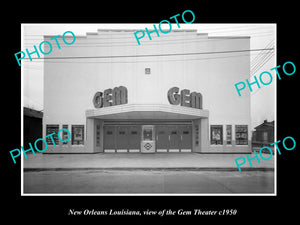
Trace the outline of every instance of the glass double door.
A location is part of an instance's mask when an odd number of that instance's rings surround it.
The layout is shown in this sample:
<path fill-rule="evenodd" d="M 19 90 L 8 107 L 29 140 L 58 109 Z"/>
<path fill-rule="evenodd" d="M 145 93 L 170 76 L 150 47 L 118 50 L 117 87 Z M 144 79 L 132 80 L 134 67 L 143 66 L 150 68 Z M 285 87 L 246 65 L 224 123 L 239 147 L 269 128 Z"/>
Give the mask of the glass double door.
<path fill-rule="evenodd" d="M 152 130 L 155 144 L 155 152 L 173 152 L 186 151 L 188 152 L 192 150 L 192 129 L 191 125 L 155 125 Z M 104 128 L 104 150 L 112 150 L 128 152 L 141 152 L 141 145 L 143 140 L 142 135 L 142 125 L 105 125 Z"/>
<path fill-rule="evenodd" d="M 192 127 L 189 125 L 160 125 L 156 126 L 156 146 L 158 151 L 162 150 L 173 151 L 191 151 L 192 147 Z"/>
<path fill-rule="evenodd" d="M 136 151 L 140 149 L 141 135 L 141 131 L 140 126 L 136 125 L 128 126 L 117 126 L 111 125 L 113 126 L 104 126 L 104 150 L 124 150 L 122 151 L 132 150 Z"/>

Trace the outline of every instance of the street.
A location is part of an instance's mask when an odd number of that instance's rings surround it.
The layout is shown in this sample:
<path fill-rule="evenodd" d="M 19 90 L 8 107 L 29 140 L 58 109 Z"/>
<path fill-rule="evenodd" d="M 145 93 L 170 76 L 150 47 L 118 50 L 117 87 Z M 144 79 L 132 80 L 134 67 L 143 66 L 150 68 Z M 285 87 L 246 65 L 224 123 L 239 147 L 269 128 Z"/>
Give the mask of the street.
<path fill-rule="evenodd" d="M 70 193 L 85 194 L 114 194 L 118 193 L 123 194 L 136 194 L 134 193 L 145 194 L 159 193 L 166 194 L 182 194 L 186 193 L 195 194 L 226 194 L 237 193 L 241 194 L 256 193 L 274 193 L 274 173 L 271 171 L 244 171 L 240 172 L 232 171 L 199 171 L 177 170 L 75 170 L 71 171 L 28 171 L 23 173 L 24 179 L 24 194 L 35 193 L 39 194 L 44 193 L 66 194 Z"/>

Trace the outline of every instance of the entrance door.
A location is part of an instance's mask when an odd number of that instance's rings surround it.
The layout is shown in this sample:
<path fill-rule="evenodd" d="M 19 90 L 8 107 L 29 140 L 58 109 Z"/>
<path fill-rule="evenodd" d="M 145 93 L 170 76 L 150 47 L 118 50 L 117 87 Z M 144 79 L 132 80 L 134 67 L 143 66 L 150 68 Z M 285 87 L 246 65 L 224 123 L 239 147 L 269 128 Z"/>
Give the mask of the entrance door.
<path fill-rule="evenodd" d="M 116 148 L 115 144 L 115 140 L 116 132 L 115 126 L 104 126 L 104 152 L 115 152 L 115 148 Z"/>
<path fill-rule="evenodd" d="M 169 126 L 169 152 L 179 152 L 180 147 L 181 137 L 179 127 L 180 126 L 176 126 L 172 125 L 173 126 Z"/>
<path fill-rule="evenodd" d="M 181 152 L 191 152 L 192 146 L 192 127 L 190 126 L 180 126 L 179 130 L 180 130 L 181 138 L 181 142 L 180 149 L 181 147 Z"/>
<path fill-rule="evenodd" d="M 140 148 L 141 134 L 141 127 L 139 126 L 130 126 L 128 132 L 128 146 L 129 152 L 140 152 Z"/>
<path fill-rule="evenodd" d="M 168 126 L 159 125 L 157 126 L 156 127 L 156 151 L 159 152 L 167 152 L 167 151 L 169 148 L 169 131 Z"/>
<path fill-rule="evenodd" d="M 142 125 L 118 125 L 120 126 L 112 125 L 105 125 L 104 128 L 104 152 L 140 152 L 145 153 L 164 152 L 192 152 L 192 126 L 188 125 Z"/>
<path fill-rule="evenodd" d="M 129 131 L 129 130 L 128 126 L 117 126 L 116 141 L 116 146 L 117 152 L 127 152 L 128 147 Z"/>

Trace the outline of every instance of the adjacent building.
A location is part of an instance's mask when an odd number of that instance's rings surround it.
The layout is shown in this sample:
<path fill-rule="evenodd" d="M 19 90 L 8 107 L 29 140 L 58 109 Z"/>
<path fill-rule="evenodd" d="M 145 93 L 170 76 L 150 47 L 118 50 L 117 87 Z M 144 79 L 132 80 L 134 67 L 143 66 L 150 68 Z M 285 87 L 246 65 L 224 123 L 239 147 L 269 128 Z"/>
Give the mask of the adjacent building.
<path fill-rule="evenodd" d="M 274 136 L 274 120 L 269 122 L 266 120 L 264 120 L 264 122 L 254 128 L 255 130 L 253 133 L 252 140 L 252 144 L 253 150 L 256 150 L 264 146 L 268 146 L 275 141 Z M 273 148 L 273 146 L 270 147 Z"/>
<path fill-rule="evenodd" d="M 24 118 L 23 122 L 24 136 L 24 145 L 27 146 L 29 142 L 30 143 L 34 143 L 36 140 L 37 139 L 42 137 L 43 135 L 42 128 L 42 124 L 43 112 L 31 108 L 25 107 L 23 107 L 23 114 Z M 42 149 L 42 143 L 38 141 L 37 146 L 40 149 Z"/>

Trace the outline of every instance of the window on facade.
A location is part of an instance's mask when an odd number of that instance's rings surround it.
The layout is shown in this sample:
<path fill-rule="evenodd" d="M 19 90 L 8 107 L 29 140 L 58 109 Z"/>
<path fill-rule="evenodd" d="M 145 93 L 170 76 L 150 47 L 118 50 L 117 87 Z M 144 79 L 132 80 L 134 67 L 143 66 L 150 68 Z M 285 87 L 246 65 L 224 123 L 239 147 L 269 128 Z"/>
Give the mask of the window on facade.
<path fill-rule="evenodd" d="M 150 68 L 145 68 L 145 74 L 150 74 L 151 72 Z"/>
<path fill-rule="evenodd" d="M 83 145 L 84 143 L 84 125 L 72 125 L 72 145 Z"/>
<path fill-rule="evenodd" d="M 236 125 L 235 130 L 236 140 L 236 144 L 239 145 L 247 145 L 248 143 L 248 126 L 246 125 Z"/>
<path fill-rule="evenodd" d="M 226 125 L 226 143 L 228 144 L 232 144 L 232 126 L 230 125 Z"/>
<path fill-rule="evenodd" d="M 59 130 L 59 125 L 46 125 L 46 136 L 47 136 L 53 133 L 57 134 Z M 52 139 L 53 139 L 55 144 L 58 145 L 59 143 L 58 136 L 56 135 L 51 135 L 51 136 L 46 138 L 46 141 L 48 145 L 53 145 Z"/>
<path fill-rule="evenodd" d="M 268 133 L 269 132 L 265 131 L 263 133 L 263 141 L 266 142 L 268 141 Z"/>
<path fill-rule="evenodd" d="M 211 144 L 220 145 L 224 144 L 223 143 L 223 126 L 221 125 L 211 125 Z"/>

